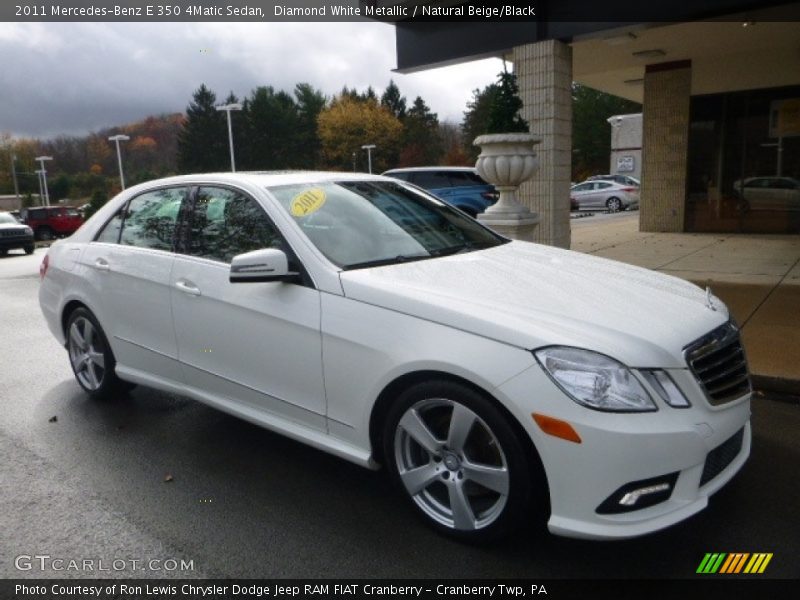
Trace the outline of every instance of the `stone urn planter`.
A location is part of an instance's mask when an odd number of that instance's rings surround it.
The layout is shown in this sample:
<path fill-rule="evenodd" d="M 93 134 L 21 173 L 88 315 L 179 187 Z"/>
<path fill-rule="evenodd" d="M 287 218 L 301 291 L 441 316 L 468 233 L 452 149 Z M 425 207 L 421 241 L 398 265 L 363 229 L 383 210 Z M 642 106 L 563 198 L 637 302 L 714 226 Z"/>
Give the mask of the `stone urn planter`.
<path fill-rule="evenodd" d="M 542 140 L 529 133 L 483 134 L 475 139 L 474 144 L 482 148 L 476 163 L 476 168 L 481 177 L 496 187 L 500 195 L 496 203 L 478 216 L 478 220 L 499 233 L 515 239 L 532 240 L 534 230 L 540 219 L 537 213 L 531 212 L 529 208 L 520 204 L 517 197 L 517 191 L 520 184 L 532 177 L 538 167 L 538 160 L 534 147 Z"/>

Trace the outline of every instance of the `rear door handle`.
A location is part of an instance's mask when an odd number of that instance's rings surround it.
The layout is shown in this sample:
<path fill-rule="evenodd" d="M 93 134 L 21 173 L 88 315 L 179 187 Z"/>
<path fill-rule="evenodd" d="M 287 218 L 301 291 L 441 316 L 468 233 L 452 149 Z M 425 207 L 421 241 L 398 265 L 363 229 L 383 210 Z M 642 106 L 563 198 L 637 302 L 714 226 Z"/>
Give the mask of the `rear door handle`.
<path fill-rule="evenodd" d="M 101 271 L 110 271 L 110 267 L 107 261 L 103 258 L 97 258 L 94 263 L 94 268 Z"/>
<path fill-rule="evenodd" d="M 195 296 L 200 296 L 201 292 L 199 288 L 192 283 L 184 280 L 180 280 L 175 283 L 175 287 L 184 292 L 190 295 Z"/>

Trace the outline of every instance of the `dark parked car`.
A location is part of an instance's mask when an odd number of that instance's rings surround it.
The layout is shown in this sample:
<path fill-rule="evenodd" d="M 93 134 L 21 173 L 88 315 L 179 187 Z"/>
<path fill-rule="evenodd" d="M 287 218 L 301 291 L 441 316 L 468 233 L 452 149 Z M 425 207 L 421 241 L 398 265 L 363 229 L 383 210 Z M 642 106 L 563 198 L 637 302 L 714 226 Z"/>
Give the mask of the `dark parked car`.
<path fill-rule="evenodd" d="M 18 221 L 13 215 L 7 212 L 0 212 L 0 255 L 5 255 L 11 249 L 23 249 L 26 254 L 32 254 L 35 248 L 33 232 L 31 228 Z"/>
<path fill-rule="evenodd" d="M 77 208 L 69 206 L 54 206 L 50 207 L 39 207 L 23 209 L 22 214 L 23 220 L 34 232 L 36 239 L 47 240 L 71 235 L 81 226 L 84 221 L 83 217 Z"/>
<path fill-rule="evenodd" d="M 483 212 L 497 200 L 498 194 L 493 186 L 482 179 L 473 167 L 415 167 L 411 168 L 394 169 L 384 172 L 383 175 L 406 181 L 426 190 L 449 204 L 458 208 L 473 217 Z"/>

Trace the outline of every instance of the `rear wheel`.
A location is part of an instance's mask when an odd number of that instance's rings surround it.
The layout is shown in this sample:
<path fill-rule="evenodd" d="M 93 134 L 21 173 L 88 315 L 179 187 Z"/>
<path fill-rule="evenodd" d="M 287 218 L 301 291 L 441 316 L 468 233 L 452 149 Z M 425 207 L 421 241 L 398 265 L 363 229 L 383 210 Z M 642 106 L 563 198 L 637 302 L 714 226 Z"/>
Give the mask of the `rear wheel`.
<path fill-rule="evenodd" d="M 608 211 L 613 213 L 621 210 L 622 204 L 619 198 L 613 197 L 607 200 L 606 204 Z"/>
<path fill-rule="evenodd" d="M 402 394 L 388 416 L 384 433 L 384 456 L 395 483 L 404 491 L 417 511 L 429 525 L 451 536 L 470 541 L 487 541 L 501 537 L 528 521 L 532 486 L 526 447 L 504 415 L 491 401 L 469 387 L 449 381 L 432 381 L 415 385 Z"/>
<path fill-rule="evenodd" d="M 114 372 L 116 362 L 103 330 L 92 313 L 84 308 L 78 308 L 70 315 L 66 329 L 69 358 L 76 379 L 85 392 L 93 398 L 107 399 L 127 390 L 130 384 L 121 381 Z"/>

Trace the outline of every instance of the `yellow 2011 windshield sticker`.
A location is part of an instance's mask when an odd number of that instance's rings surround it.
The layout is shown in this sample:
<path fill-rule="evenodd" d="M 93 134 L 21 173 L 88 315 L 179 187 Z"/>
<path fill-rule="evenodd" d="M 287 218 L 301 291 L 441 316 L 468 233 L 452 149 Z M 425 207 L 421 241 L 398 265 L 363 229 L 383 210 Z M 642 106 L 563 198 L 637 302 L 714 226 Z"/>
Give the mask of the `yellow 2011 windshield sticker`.
<path fill-rule="evenodd" d="M 326 196 L 324 190 L 317 188 L 312 188 L 296 195 L 292 200 L 290 206 L 290 211 L 293 216 L 297 217 L 301 217 L 309 215 L 320 209 L 325 204 Z"/>

